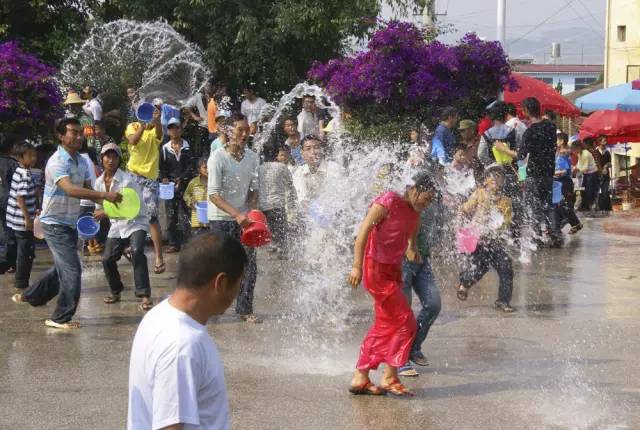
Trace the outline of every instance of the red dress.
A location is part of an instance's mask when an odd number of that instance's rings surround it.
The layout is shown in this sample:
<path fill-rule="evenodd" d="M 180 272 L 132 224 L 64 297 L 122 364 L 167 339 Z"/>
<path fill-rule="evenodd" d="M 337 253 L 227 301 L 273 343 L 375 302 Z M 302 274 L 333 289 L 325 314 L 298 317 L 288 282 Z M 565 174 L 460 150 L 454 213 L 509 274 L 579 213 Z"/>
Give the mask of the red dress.
<path fill-rule="evenodd" d="M 408 245 L 409 240 L 416 229 L 420 215 L 396 193 L 388 192 L 376 198 L 373 203 L 382 205 L 388 212 L 387 217 L 372 229 L 368 236 L 363 269 L 363 285 L 374 299 L 375 321 L 362 343 L 357 368 L 361 370 L 376 369 L 380 363 L 385 363 L 393 367 L 400 367 L 407 362 L 412 344 L 417 328 L 415 318 L 402 291 L 402 260 Z"/>

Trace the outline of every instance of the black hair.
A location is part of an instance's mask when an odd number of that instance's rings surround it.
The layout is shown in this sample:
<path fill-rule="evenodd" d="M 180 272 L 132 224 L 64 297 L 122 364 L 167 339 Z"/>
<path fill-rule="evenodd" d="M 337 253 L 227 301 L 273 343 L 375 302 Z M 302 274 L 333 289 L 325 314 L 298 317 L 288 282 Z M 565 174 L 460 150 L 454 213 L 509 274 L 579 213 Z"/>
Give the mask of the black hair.
<path fill-rule="evenodd" d="M 26 153 L 31 150 L 35 151 L 35 146 L 31 143 L 27 141 L 21 141 L 14 145 L 13 152 L 16 158 L 23 158 Z"/>
<path fill-rule="evenodd" d="M 498 101 L 493 104 L 489 110 L 488 115 L 490 119 L 494 121 L 496 120 L 504 122 L 506 113 L 506 109 L 504 103 L 500 101 Z"/>
<path fill-rule="evenodd" d="M 577 140 L 570 144 L 571 149 L 581 149 L 582 147 L 581 141 Z"/>
<path fill-rule="evenodd" d="M 566 145 L 568 143 L 569 137 L 567 133 L 562 132 L 557 134 L 557 139 L 559 139 L 563 141 Z"/>
<path fill-rule="evenodd" d="M 67 131 L 67 125 L 75 125 L 80 126 L 81 124 L 78 119 L 72 117 L 70 118 L 64 118 L 58 121 L 55 127 L 56 131 L 59 135 L 65 135 Z"/>
<path fill-rule="evenodd" d="M 287 121 L 291 121 L 296 124 L 298 123 L 297 117 L 293 116 L 288 116 L 290 117 L 287 117 L 283 120 L 282 124 L 284 127 L 284 123 Z"/>
<path fill-rule="evenodd" d="M 547 116 L 550 121 L 555 122 L 557 115 L 553 110 L 545 110 L 544 114 Z"/>
<path fill-rule="evenodd" d="M 255 94 L 256 90 L 256 85 L 253 83 L 245 83 L 247 84 L 243 85 L 243 90 L 247 90 Z"/>
<path fill-rule="evenodd" d="M 540 105 L 539 101 L 534 97 L 527 97 L 529 98 L 525 98 L 522 102 L 522 106 L 528 113 L 530 115 L 537 118 L 540 117 L 541 108 Z"/>
<path fill-rule="evenodd" d="M 212 281 L 221 273 L 225 273 L 231 282 L 235 282 L 243 273 L 248 260 L 247 255 L 242 245 L 235 239 L 227 235 L 211 232 L 195 236 L 182 249 L 179 256 L 177 268 L 177 288 L 195 289 L 203 287 Z"/>
<path fill-rule="evenodd" d="M 512 103 L 506 103 L 504 104 L 505 108 L 505 113 L 512 116 L 516 116 L 517 112 L 515 105 Z"/>
<path fill-rule="evenodd" d="M 313 94 L 304 94 L 302 98 L 304 100 L 306 98 L 311 98 L 315 101 L 316 98 L 315 97 Z"/>
<path fill-rule="evenodd" d="M 239 121 L 245 120 L 246 118 L 242 113 L 238 112 L 233 112 L 225 121 L 225 125 L 230 126 L 234 126 L 235 123 Z"/>
<path fill-rule="evenodd" d="M 494 175 L 496 174 L 501 176 L 502 178 L 502 183 L 500 189 L 504 189 L 506 176 L 505 170 L 503 166 L 499 164 L 495 163 L 490 165 L 485 169 L 485 173 L 484 177 L 485 181 L 489 176 Z"/>
<path fill-rule="evenodd" d="M 324 144 L 323 140 L 318 137 L 318 136 L 312 134 L 305 136 L 302 140 L 300 146 L 302 150 L 304 148 L 304 144 L 308 141 L 317 141 L 322 144 Z"/>
<path fill-rule="evenodd" d="M 204 165 L 206 166 L 208 162 L 208 158 L 206 157 L 200 157 L 198 160 L 198 168 Z"/>
<path fill-rule="evenodd" d="M 594 144 L 594 138 L 590 137 L 586 137 L 588 138 L 583 139 L 582 144 L 583 142 L 583 145 L 588 147 L 593 148 Z"/>
<path fill-rule="evenodd" d="M 276 160 L 279 150 L 279 146 L 273 143 L 269 143 L 263 146 L 263 157 L 265 162 L 272 162 Z"/>
<path fill-rule="evenodd" d="M 447 120 L 451 117 L 456 116 L 458 113 L 457 109 L 453 107 L 449 106 L 444 108 L 441 112 L 440 118 L 443 122 Z"/>
<path fill-rule="evenodd" d="M 429 170 L 425 170 L 418 173 L 412 177 L 413 184 L 412 187 L 414 187 L 420 192 L 427 192 L 436 190 L 436 185 L 434 179 L 434 175 Z"/>
<path fill-rule="evenodd" d="M 280 143 L 277 148 L 277 152 L 283 151 L 289 153 L 289 154 L 291 153 L 291 149 L 290 146 L 284 143 Z"/>
<path fill-rule="evenodd" d="M 17 135 L 10 133 L 0 133 L 0 153 L 5 154 L 9 154 L 12 150 L 14 146 L 19 140 Z"/>

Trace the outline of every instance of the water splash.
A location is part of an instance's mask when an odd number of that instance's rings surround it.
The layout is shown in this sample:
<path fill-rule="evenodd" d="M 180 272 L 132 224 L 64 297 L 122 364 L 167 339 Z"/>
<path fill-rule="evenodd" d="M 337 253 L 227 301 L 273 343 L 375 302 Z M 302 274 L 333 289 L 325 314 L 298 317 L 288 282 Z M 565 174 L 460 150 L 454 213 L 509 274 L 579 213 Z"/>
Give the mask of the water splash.
<path fill-rule="evenodd" d="M 62 84 L 78 88 L 86 84 L 90 84 L 104 91 L 112 91 L 124 94 L 126 86 L 136 86 L 139 99 L 146 101 L 158 96 L 169 104 L 182 105 L 198 90 L 202 88 L 210 74 L 202 59 L 202 54 L 199 48 L 188 42 L 165 21 L 141 22 L 121 19 L 93 27 L 87 39 L 76 47 L 63 64 L 60 74 Z"/>

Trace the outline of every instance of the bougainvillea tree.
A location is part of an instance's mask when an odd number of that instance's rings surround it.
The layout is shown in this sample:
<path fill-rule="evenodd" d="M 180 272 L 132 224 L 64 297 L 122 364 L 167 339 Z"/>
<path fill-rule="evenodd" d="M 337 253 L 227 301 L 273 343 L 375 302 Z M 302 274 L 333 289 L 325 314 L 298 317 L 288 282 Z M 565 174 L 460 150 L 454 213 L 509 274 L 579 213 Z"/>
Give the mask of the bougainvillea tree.
<path fill-rule="evenodd" d="M 329 95 L 349 113 L 352 119 L 364 125 L 388 127 L 391 123 L 408 122 L 421 122 L 432 124 L 441 109 L 447 106 L 454 106 L 473 118 L 479 116 L 487 103 L 495 99 L 504 85 L 513 85 L 509 79 L 510 67 L 505 54 L 498 42 L 483 41 L 474 34 L 467 34 L 455 45 L 447 45 L 427 38 L 423 30 L 410 23 L 392 21 L 373 35 L 366 50 L 352 57 L 331 60 L 326 63 L 315 62 L 307 76 L 325 87 Z"/>
<path fill-rule="evenodd" d="M 0 80 L 2 84 L 0 88 L 0 131 L 17 133 L 25 137 L 32 136 L 45 135 L 55 120 L 63 115 L 62 102 L 62 96 L 57 84 L 53 79 L 55 69 L 43 63 L 35 56 L 22 51 L 17 42 L 5 42 L 0 45 Z"/>

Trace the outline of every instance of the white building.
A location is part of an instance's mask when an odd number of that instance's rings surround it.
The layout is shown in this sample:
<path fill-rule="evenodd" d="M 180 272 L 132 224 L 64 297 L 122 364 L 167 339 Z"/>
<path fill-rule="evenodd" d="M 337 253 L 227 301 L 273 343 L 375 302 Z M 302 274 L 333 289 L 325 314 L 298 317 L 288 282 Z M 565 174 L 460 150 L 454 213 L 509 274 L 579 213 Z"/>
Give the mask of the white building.
<path fill-rule="evenodd" d="M 566 94 L 583 88 L 597 81 L 603 73 L 604 69 L 604 65 L 574 65 L 532 64 L 519 64 L 514 66 L 515 71 L 542 81 L 555 88 L 562 82 L 562 94 Z"/>

